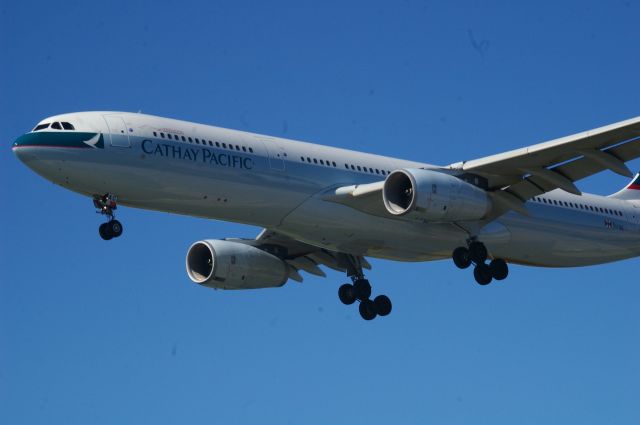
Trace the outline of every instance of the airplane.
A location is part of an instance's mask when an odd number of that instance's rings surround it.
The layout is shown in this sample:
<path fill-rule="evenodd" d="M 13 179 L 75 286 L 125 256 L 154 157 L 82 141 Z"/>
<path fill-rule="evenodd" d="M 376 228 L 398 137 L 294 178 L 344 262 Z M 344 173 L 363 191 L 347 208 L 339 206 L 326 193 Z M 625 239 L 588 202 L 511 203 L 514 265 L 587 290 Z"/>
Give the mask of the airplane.
<path fill-rule="evenodd" d="M 114 217 L 119 205 L 259 226 L 264 230 L 254 239 L 204 239 L 191 244 L 186 255 L 186 270 L 191 282 L 214 289 L 253 289 L 283 286 L 289 280 L 303 282 L 301 271 L 317 276 L 326 276 L 320 265 L 345 273 L 351 282 L 339 286 L 338 297 L 346 306 L 357 302 L 360 315 L 365 321 L 390 314 L 393 304 L 385 294 L 372 298 L 372 288 L 363 271 L 372 268 L 365 257 L 407 262 L 421 262 L 449 259 L 460 269 L 473 268 L 474 279 L 481 285 L 507 278 L 510 264 L 543 267 L 578 267 L 615 261 L 640 256 L 640 174 L 633 175 L 625 163 L 640 156 L 640 117 L 554 140 L 490 156 L 439 166 L 143 114 L 122 112 L 78 112 L 47 117 L 13 143 L 12 149 L 18 159 L 39 175 L 64 188 L 92 198 L 94 207 L 107 218 L 99 227 L 99 234 L 105 241 L 122 236 L 123 224 Z M 626 187 L 608 197 L 582 193 L 574 182 L 607 169 L 632 179 Z"/>

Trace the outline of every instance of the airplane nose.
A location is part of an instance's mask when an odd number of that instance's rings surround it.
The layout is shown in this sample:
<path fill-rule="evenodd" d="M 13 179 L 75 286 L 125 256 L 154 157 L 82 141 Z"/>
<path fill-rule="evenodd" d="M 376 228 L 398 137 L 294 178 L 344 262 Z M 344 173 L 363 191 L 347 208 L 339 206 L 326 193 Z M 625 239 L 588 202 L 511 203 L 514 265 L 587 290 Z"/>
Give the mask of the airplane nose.
<path fill-rule="evenodd" d="M 56 158 L 61 157 L 63 151 L 82 149 L 86 150 L 97 149 L 104 149 L 104 138 L 101 133 L 81 132 L 51 132 L 44 131 L 27 133 L 19 137 L 14 143 L 12 148 L 17 157 L 23 161 L 36 157 L 42 159 L 55 157 Z"/>
<path fill-rule="evenodd" d="M 15 149 L 17 147 L 24 146 L 25 135 L 22 135 L 15 140 L 12 146 L 15 152 Z"/>
<path fill-rule="evenodd" d="M 92 152 L 101 152 L 104 148 L 104 138 L 103 133 L 70 131 L 38 131 L 24 134 L 13 142 L 12 149 L 17 158 L 33 171 L 54 182 L 67 181 L 71 164 L 79 164 L 97 156 Z"/>
<path fill-rule="evenodd" d="M 20 161 L 26 164 L 36 159 L 35 151 L 34 146 L 30 142 L 29 132 L 19 137 L 14 142 L 12 146 L 12 151 Z"/>

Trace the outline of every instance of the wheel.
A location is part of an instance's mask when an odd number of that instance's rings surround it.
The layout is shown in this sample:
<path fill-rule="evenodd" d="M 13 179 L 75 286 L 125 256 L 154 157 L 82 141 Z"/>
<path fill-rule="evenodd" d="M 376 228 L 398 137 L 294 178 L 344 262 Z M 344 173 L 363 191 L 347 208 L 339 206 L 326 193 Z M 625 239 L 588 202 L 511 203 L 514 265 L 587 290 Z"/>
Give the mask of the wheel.
<path fill-rule="evenodd" d="M 355 289 L 353 285 L 348 283 L 340 286 L 338 293 L 340 301 L 346 305 L 350 305 L 354 303 L 356 299 Z"/>
<path fill-rule="evenodd" d="M 361 301 L 359 307 L 359 311 L 362 318 L 367 321 L 372 320 L 377 316 L 376 307 L 374 302 L 368 299 L 364 299 L 366 300 Z"/>
<path fill-rule="evenodd" d="M 453 251 L 452 256 L 453 261 L 456 266 L 461 269 L 467 269 L 471 264 L 471 259 L 469 255 L 469 250 L 464 247 L 458 247 Z"/>
<path fill-rule="evenodd" d="M 484 263 L 486 260 L 488 255 L 487 250 L 485 246 L 482 242 L 474 241 L 469 246 L 469 256 L 471 260 L 477 264 Z"/>
<path fill-rule="evenodd" d="M 479 263 L 474 269 L 474 276 L 477 283 L 481 285 L 485 285 L 489 284 L 492 280 L 492 275 L 490 267 L 483 263 Z"/>
<path fill-rule="evenodd" d="M 386 295 L 380 295 L 375 298 L 373 302 L 375 306 L 377 314 L 381 316 L 386 316 L 391 313 L 392 308 L 392 304 L 390 300 Z"/>
<path fill-rule="evenodd" d="M 506 262 L 502 259 L 493 259 L 490 264 L 489 267 L 493 278 L 497 280 L 502 280 L 506 278 L 508 274 L 508 266 Z"/>
<path fill-rule="evenodd" d="M 112 235 L 111 230 L 107 223 L 104 223 L 99 226 L 99 233 L 102 239 L 105 240 L 109 240 L 113 238 L 113 233 Z"/>
<path fill-rule="evenodd" d="M 354 282 L 355 295 L 357 299 L 364 300 L 368 299 L 371 295 L 371 286 L 368 280 L 364 279 L 359 279 Z"/>
<path fill-rule="evenodd" d="M 123 227 L 121 223 L 117 220 L 112 220 L 107 223 L 107 224 L 113 237 L 118 237 L 122 234 L 123 230 Z"/>

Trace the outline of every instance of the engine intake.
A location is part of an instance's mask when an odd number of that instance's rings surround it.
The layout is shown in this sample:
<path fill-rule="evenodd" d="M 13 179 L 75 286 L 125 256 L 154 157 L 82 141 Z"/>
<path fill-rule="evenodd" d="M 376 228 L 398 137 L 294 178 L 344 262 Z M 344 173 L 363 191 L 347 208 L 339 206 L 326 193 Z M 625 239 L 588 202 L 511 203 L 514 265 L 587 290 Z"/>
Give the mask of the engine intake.
<path fill-rule="evenodd" d="M 479 220 L 486 216 L 491 208 L 491 202 L 486 192 L 482 189 L 472 185 L 454 176 L 432 170 L 416 169 L 402 169 L 394 171 L 386 177 L 383 192 L 383 202 L 388 212 L 393 215 L 422 220 L 446 222 L 473 220 Z"/>
<path fill-rule="evenodd" d="M 282 286 L 288 280 L 288 267 L 286 263 L 276 256 L 252 246 L 243 243 L 225 240 L 202 240 L 191 245 L 186 256 L 186 268 L 188 276 L 193 282 L 206 286 L 221 289 L 253 289 Z"/>

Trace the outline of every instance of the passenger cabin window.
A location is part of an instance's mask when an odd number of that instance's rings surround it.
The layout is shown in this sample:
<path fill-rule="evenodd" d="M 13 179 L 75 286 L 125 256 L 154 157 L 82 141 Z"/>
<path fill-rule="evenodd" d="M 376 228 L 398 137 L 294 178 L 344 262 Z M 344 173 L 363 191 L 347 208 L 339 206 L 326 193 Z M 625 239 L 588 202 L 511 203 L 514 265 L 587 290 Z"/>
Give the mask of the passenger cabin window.
<path fill-rule="evenodd" d="M 54 122 L 51 126 L 51 128 L 61 130 L 62 128 L 59 122 Z"/>
<path fill-rule="evenodd" d="M 36 126 L 33 130 L 35 133 L 35 131 L 39 131 L 45 129 L 49 127 L 50 123 L 44 123 Z"/>

